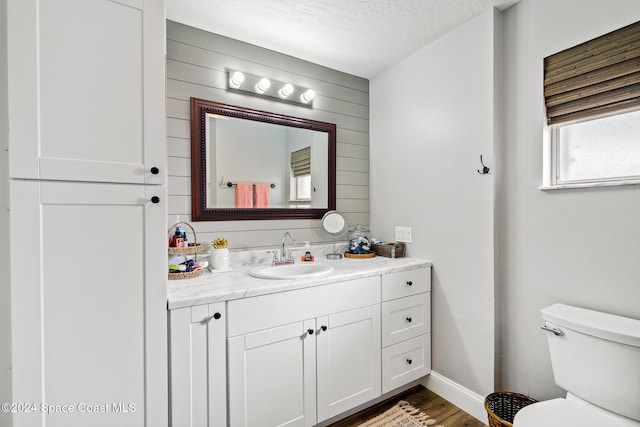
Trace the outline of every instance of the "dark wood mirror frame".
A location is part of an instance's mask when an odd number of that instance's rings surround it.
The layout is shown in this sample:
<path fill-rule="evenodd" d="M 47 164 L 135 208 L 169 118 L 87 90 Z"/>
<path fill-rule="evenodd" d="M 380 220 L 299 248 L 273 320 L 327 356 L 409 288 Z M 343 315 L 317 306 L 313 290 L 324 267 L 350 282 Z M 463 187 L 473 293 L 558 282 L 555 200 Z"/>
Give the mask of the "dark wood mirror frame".
<path fill-rule="evenodd" d="M 336 124 L 300 118 L 224 104 L 196 98 L 191 98 L 191 180 L 192 202 L 192 221 L 258 220 L 301 219 L 320 219 L 327 211 L 336 209 Z M 324 132 L 328 133 L 328 208 L 208 208 L 206 201 L 206 134 L 205 127 L 207 114 L 214 114 L 267 123 Z"/>

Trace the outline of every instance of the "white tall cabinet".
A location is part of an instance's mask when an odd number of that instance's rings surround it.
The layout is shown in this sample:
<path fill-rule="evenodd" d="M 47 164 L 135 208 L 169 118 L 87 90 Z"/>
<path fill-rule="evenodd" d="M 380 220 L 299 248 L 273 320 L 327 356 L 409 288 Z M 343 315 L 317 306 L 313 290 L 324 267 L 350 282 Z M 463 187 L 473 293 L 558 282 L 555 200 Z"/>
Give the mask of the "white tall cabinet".
<path fill-rule="evenodd" d="M 164 99 L 165 71 L 164 52 L 164 5 L 162 0 L 2 0 L 0 7 L 6 7 L 6 54 L 8 134 L 1 137 L 8 142 L 9 236 L 3 243 L 3 252 L 9 253 L 11 391 L 11 402 L 33 405 L 14 408 L 7 419 L 10 426 L 166 426 L 168 422 L 166 288 L 166 217 Z"/>
<path fill-rule="evenodd" d="M 164 168 L 154 175 L 150 169 L 165 164 L 164 136 L 165 74 L 164 50 L 165 42 L 164 1 L 159 0 L 7 0 L 8 66 L 9 84 L 10 178 L 154 184 L 164 184 Z"/>

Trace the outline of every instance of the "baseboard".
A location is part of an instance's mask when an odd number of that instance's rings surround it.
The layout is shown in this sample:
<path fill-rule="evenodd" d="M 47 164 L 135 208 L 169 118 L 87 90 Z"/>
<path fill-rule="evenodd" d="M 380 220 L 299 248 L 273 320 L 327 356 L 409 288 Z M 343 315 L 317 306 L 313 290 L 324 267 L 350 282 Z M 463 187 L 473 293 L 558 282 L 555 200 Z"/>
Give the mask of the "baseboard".
<path fill-rule="evenodd" d="M 428 377 L 421 383 L 427 388 L 445 399 L 471 415 L 480 421 L 486 424 L 488 421 L 487 414 L 484 408 L 484 397 L 483 397 L 436 372 L 432 371 Z"/>

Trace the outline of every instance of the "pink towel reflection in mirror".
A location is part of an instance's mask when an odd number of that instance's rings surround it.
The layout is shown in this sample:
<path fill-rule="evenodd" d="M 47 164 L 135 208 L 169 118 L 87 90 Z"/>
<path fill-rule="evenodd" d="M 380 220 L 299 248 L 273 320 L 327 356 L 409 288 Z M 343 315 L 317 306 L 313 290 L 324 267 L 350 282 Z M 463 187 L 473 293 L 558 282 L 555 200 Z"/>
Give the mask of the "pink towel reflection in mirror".
<path fill-rule="evenodd" d="M 268 208 L 270 203 L 270 184 L 256 183 L 254 186 L 254 208 Z"/>
<path fill-rule="evenodd" d="M 253 183 L 238 182 L 236 185 L 235 194 L 235 208 L 253 208 Z"/>

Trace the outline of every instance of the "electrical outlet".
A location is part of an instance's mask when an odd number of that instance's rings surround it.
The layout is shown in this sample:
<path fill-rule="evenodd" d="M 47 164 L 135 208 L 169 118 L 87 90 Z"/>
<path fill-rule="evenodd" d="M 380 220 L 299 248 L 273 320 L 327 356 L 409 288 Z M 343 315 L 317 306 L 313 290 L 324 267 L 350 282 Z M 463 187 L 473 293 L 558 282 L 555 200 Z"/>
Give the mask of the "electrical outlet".
<path fill-rule="evenodd" d="M 395 229 L 395 241 L 397 242 L 412 243 L 412 228 L 410 227 L 406 227 L 396 226 Z"/>

